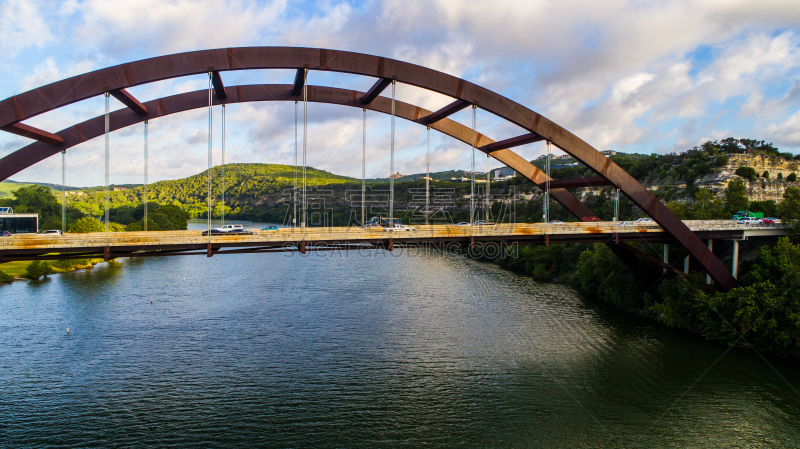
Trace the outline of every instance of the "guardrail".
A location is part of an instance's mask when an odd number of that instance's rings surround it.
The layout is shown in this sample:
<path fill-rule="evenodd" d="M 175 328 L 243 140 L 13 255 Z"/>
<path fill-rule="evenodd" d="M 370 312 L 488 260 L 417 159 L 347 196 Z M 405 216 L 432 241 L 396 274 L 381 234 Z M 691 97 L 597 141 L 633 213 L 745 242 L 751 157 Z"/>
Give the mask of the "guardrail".
<path fill-rule="evenodd" d="M 353 241 L 393 239 L 399 242 L 405 239 L 433 238 L 452 239 L 476 237 L 589 234 L 639 233 L 664 232 L 656 223 L 612 222 L 568 222 L 559 224 L 529 223 L 468 226 L 446 225 L 428 225 L 410 226 L 411 231 L 399 230 L 387 231 L 381 228 L 337 227 L 280 228 L 266 231 L 252 229 L 253 235 L 221 235 L 203 236 L 201 230 L 98 233 L 54 235 L 17 235 L 9 237 L 0 237 L 0 250 L 41 249 L 51 248 L 58 249 L 89 247 L 95 248 L 108 246 L 121 247 L 181 245 L 233 244 L 330 241 Z M 786 226 L 781 224 L 758 226 L 737 224 L 732 220 L 693 220 L 685 222 L 692 231 L 720 231 L 785 230 Z"/>

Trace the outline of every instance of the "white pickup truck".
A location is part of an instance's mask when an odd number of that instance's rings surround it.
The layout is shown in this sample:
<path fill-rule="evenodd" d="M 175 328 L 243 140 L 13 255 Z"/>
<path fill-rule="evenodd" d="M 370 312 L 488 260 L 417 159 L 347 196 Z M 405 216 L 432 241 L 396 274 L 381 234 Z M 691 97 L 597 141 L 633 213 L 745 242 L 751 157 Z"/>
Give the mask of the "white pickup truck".
<path fill-rule="evenodd" d="M 230 232 L 236 230 L 241 230 L 243 229 L 243 225 L 237 224 L 233 224 L 229 225 L 224 225 L 220 227 L 214 228 L 214 231 L 221 232 Z"/>

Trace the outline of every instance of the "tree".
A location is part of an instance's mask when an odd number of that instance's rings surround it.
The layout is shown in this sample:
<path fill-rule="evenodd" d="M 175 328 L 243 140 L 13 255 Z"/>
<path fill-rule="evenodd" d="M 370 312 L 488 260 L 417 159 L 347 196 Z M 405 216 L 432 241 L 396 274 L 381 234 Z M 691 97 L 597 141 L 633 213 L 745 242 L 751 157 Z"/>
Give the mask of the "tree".
<path fill-rule="evenodd" d="M 797 178 L 797 175 L 793 172 L 786 177 L 786 180 L 789 182 L 796 182 Z"/>
<path fill-rule="evenodd" d="M 726 212 L 731 215 L 738 211 L 746 209 L 749 205 L 749 199 L 746 193 L 746 187 L 743 181 L 739 179 L 733 179 L 728 185 L 724 192 L 724 200 Z"/>
<path fill-rule="evenodd" d="M 695 202 L 691 204 L 687 213 L 689 219 L 693 219 L 706 220 L 724 218 L 726 214 L 724 206 L 720 200 L 716 198 L 714 194 L 708 189 L 703 188 L 698 190 L 695 196 Z"/>
<path fill-rule="evenodd" d="M 715 164 L 717 167 L 721 167 L 725 166 L 728 162 L 728 158 L 723 155 L 719 155 L 721 156 L 717 156 L 715 160 Z"/>
<path fill-rule="evenodd" d="M 68 232 L 73 233 L 82 233 L 103 232 L 105 231 L 105 227 L 103 223 L 99 220 L 93 217 L 84 217 L 75 222 Z"/>
<path fill-rule="evenodd" d="M 743 166 L 736 169 L 735 174 L 739 176 L 752 182 L 757 178 L 757 174 L 754 168 L 746 166 Z"/>
<path fill-rule="evenodd" d="M 7 283 L 12 282 L 14 278 L 11 276 L 7 274 L 0 271 L 0 283 Z"/>
<path fill-rule="evenodd" d="M 773 217 L 777 216 L 777 203 L 773 200 L 765 200 L 763 201 L 752 201 L 749 206 L 749 210 L 755 212 L 762 212 L 765 217 Z"/>
<path fill-rule="evenodd" d="M 26 268 L 26 277 L 30 279 L 38 279 L 43 276 L 46 277 L 54 272 L 52 267 L 46 262 L 38 260 L 33 260 Z"/>
<path fill-rule="evenodd" d="M 783 175 L 780 171 L 777 176 L 777 179 L 781 180 L 783 179 Z"/>
<path fill-rule="evenodd" d="M 762 175 L 763 178 L 768 179 L 769 179 L 770 175 L 769 171 L 764 171 Z"/>
<path fill-rule="evenodd" d="M 782 202 L 778 204 L 777 211 L 778 215 L 782 220 L 796 222 L 800 219 L 800 188 L 792 187 L 787 187 L 784 193 Z"/>

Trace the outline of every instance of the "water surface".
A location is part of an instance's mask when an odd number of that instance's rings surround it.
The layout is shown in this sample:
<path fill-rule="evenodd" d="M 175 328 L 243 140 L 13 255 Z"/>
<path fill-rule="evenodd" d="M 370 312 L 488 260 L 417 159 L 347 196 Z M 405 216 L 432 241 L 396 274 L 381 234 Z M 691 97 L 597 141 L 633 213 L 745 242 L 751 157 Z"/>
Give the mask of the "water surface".
<path fill-rule="evenodd" d="M 800 447 L 800 394 L 800 363 L 715 344 L 578 297 L 568 286 L 542 284 L 486 263 L 438 253 L 404 254 L 399 251 L 360 257 L 337 254 L 253 254 L 209 258 L 195 256 L 126 260 L 35 282 L 16 282 L 0 289 L 0 446 L 159 446 L 390 447 Z"/>

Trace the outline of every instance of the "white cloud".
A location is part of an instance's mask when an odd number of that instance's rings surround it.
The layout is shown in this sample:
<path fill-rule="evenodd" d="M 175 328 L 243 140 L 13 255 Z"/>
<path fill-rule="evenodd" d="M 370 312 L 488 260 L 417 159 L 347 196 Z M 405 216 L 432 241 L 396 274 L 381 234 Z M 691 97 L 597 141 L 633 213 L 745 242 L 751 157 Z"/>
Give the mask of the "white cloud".
<path fill-rule="evenodd" d="M 12 0 L 0 15 L 0 24 L 9 24 L 0 40 L 0 50 L 40 48 L 41 56 L 14 59 L 27 84 L 36 86 L 103 66 L 164 54 L 222 46 L 287 45 L 336 48 L 396 58 L 466 78 L 543 113 L 597 148 L 631 149 L 645 152 L 679 150 L 707 139 L 729 137 L 771 138 L 783 149 L 800 149 L 797 133 L 800 103 L 800 36 L 797 32 L 800 16 L 796 1 L 696 0 L 619 2 L 615 0 L 495 0 L 491 2 L 459 2 L 447 0 L 375 0 L 364 3 L 326 0 L 291 4 L 284 0 L 199 0 L 119 2 L 92 0 L 62 2 L 48 8 L 44 3 Z M 287 162 L 293 157 L 293 112 L 291 106 L 273 104 L 230 107 L 231 147 L 241 151 L 240 160 Z M 344 108 L 315 107 L 310 115 L 315 164 L 334 172 L 359 175 L 353 156 L 360 154 L 360 118 Z M 200 111 L 163 120 L 163 131 L 154 132 L 166 150 L 155 157 L 154 176 L 182 177 L 204 168 L 201 158 L 191 156 L 202 139 L 206 116 Z M 398 170 L 422 171 L 422 127 L 398 127 Z M 371 117 L 368 127 L 375 151 L 367 162 L 376 177 L 387 171 L 388 120 Z M 203 79 L 185 78 L 132 89 L 144 100 L 207 87 Z M 460 143 L 437 137 L 433 162 L 437 169 L 464 168 L 468 160 Z M 452 100 L 414 87 L 398 85 L 397 98 L 432 110 Z M 77 106 L 69 115 L 41 117 L 37 123 L 58 129 L 96 109 L 95 103 Z M 479 130 L 498 140 L 522 131 L 493 117 L 479 119 Z M 365 89 L 371 81 L 343 75 L 314 74 L 313 82 Z M 238 82 L 290 82 L 290 74 L 272 75 L 237 73 L 224 78 Z M 139 136 L 120 134 L 120 144 L 136 154 Z M 0 136 L 0 148 L 10 148 L 17 138 Z M 535 146 L 518 149 L 526 157 L 541 150 Z M 34 19 L 19 22 L 20 14 Z M 464 115 L 453 116 L 465 124 Z"/>
<path fill-rule="evenodd" d="M 41 48 L 53 41 L 53 37 L 48 26 L 42 18 L 44 10 L 43 2 L 32 0 L 6 0 L 3 4 L 0 14 L 0 54 L 7 58 L 14 57 L 20 52 L 31 47 Z"/>

